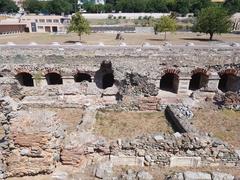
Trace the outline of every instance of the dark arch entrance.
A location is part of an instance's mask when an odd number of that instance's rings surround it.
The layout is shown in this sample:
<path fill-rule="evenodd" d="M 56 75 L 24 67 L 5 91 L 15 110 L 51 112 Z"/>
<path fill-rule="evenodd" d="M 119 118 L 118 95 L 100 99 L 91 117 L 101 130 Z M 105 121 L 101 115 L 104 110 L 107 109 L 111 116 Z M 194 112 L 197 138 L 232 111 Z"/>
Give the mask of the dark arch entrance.
<path fill-rule="evenodd" d="M 239 87 L 238 86 L 239 81 L 239 77 L 233 74 L 229 74 L 225 73 L 223 74 L 221 74 L 220 77 L 218 88 L 219 89 L 223 92 L 231 91 L 234 92 L 238 91 Z"/>
<path fill-rule="evenodd" d="M 91 76 L 89 74 L 83 73 L 78 73 L 74 75 L 74 78 L 75 82 L 81 82 L 85 81 L 92 82 Z"/>
<path fill-rule="evenodd" d="M 196 73 L 191 76 L 190 84 L 189 85 L 189 89 L 192 90 L 197 90 L 207 86 L 208 82 L 208 76 L 206 74 L 199 72 L 200 73 Z"/>
<path fill-rule="evenodd" d="M 47 82 L 48 85 L 54 85 L 63 84 L 62 78 L 60 74 L 56 73 L 49 73 L 45 75 Z"/>
<path fill-rule="evenodd" d="M 23 72 L 18 74 L 14 77 L 19 81 L 19 82 L 22 86 L 26 86 L 30 87 L 34 86 L 33 79 L 32 80 L 32 75 L 28 73 Z"/>
<path fill-rule="evenodd" d="M 178 91 L 179 80 L 178 75 L 177 75 L 173 73 L 167 73 L 163 76 L 162 77 L 160 83 L 160 89 L 171 92 L 175 93 L 179 92 Z"/>
<path fill-rule="evenodd" d="M 0 74 L 0 77 L 2 77 L 4 76 Z"/>
<path fill-rule="evenodd" d="M 102 88 L 105 89 L 109 87 L 112 87 L 114 83 L 115 82 L 113 73 L 108 73 L 104 75 L 103 74 L 102 84 Z"/>

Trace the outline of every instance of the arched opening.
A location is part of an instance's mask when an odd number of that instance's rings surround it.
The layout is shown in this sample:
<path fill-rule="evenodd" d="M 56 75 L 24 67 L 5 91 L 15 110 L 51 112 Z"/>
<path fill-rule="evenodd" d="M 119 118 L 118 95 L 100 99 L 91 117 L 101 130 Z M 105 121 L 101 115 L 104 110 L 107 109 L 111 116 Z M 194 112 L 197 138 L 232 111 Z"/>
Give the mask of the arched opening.
<path fill-rule="evenodd" d="M 23 86 L 27 86 L 31 87 L 34 86 L 33 79 L 32 80 L 32 75 L 28 73 L 23 72 L 18 74 L 14 77 L 19 81 L 19 83 Z"/>
<path fill-rule="evenodd" d="M 112 87 L 114 83 L 115 82 L 113 73 L 108 73 L 104 75 L 103 74 L 102 83 L 102 88 L 105 89 L 109 87 Z"/>
<path fill-rule="evenodd" d="M 197 90 L 207 86 L 208 82 L 208 76 L 205 74 L 200 72 L 198 73 L 193 74 L 190 81 L 189 88 L 191 90 Z"/>
<path fill-rule="evenodd" d="M 74 75 L 74 78 L 75 82 L 81 82 L 85 81 L 92 82 L 91 76 L 89 74 L 83 73 L 78 73 Z"/>
<path fill-rule="evenodd" d="M 48 85 L 54 85 L 63 84 L 62 78 L 60 74 L 56 73 L 49 73 L 45 75 L 47 82 Z"/>
<path fill-rule="evenodd" d="M 4 76 L 0 74 L 0 78 Z"/>
<path fill-rule="evenodd" d="M 171 92 L 176 93 L 178 92 L 179 79 L 178 75 L 177 75 L 173 73 L 167 73 L 163 76 L 162 77 L 160 83 L 160 89 Z"/>
<path fill-rule="evenodd" d="M 230 74 L 224 73 L 220 75 L 220 78 L 218 88 L 219 89 L 223 92 L 225 92 L 230 91 L 235 92 L 239 90 L 239 77 L 233 74 Z"/>

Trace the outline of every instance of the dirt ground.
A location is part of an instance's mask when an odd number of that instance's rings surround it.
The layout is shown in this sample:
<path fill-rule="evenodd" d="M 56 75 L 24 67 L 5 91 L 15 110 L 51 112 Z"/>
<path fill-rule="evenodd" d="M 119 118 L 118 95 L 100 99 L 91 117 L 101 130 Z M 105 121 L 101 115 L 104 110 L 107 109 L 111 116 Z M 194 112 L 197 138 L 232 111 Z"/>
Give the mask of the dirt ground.
<path fill-rule="evenodd" d="M 156 35 L 148 33 L 124 33 L 123 35 L 125 39 L 124 41 L 115 40 L 116 34 L 112 33 L 93 33 L 89 35 L 83 35 L 82 39 L 82 43 L 90 45 L 97 44 L 101 42 L 107 45 L 117 45 L 123 42 L 130 45 L 141 45 L 145 42 L 155 45 L 160 45 L 164 44 L 163 37 L 165 35 L 161 34 Z M 4 36 L 0 36 L 0 44 L 4 44 L 8 42 L 13 42 L 17 44 L 27 44 L 31 42 L 35 42 L 39 44 L 50 44 L 53 42 L 58 42 L 62 44 L 72 44 L 79 41 L 79 37 L 75 34 L 71 34 L 57 35 L 46 33 L 25 33 L 21 34 Z M 225 42 L 240 42 L 240 34 L 230 34 L 214 35 L 214 41 L 208 41 L 208 35 L 188 32 L 178 32 L 174 33 L 167 33 L 167 41 L 173 44 L 185 44 L 188 42 L 192 42 L 195 44 L 203 45 L 206 44 L 217 44 Z"/>
<path fill-rule="evenodd" d="M 67 134 L 69 134 L 74 131 L 75 131 L 77 127 L 81 121 L 84 111 L 83 109 L 77 108 L 50 108 L 48 109 L 56 113 L 57 117 L 60 119 L 61 123 L 65 126 Z"/>
<path fill-rule="evenodd" d="M 194 112 L 195 115 L 193 119 L 193 125 L 200 129 L 201 130 L 213 134 L 213 136 L 217 137 L 227 142 L 237 148 L 240 148 L 240 138 L 239 134 L 240 124 L 240 112 L 238 112 L 230 110 L 215 110 L 211 109 L 205 110 L 207 109 L 202 109 Z"/>
<path fill-rule="evenodd" d="M 165 117 L 163 112 L 100 112 L 100 110 L 97 114 L 96 119 L 96 123 L 94 129 L 96 133 L 108 138 L 108 139 L 129 138 L 136 137 L 134 136 L 145 134 L 151 134 L 159 132 L 172 133 L 173 133 L 173 131 L 171 127 L 168 123 Z"/>

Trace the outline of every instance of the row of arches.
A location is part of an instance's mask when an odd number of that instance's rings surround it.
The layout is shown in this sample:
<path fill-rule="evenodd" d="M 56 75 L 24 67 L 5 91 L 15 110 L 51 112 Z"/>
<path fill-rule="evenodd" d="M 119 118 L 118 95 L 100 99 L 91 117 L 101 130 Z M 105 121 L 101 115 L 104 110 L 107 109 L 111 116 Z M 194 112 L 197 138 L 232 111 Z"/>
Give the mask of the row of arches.
<path fill-rule="evenodd" d="M 34 86 L 33 77 L 30 73 L 22 72 L 20 73 L 18 73 L 15 77 L 19 82 L 22 86 L 26 86 L 30 87 Z M 56 73 L 52 72 L 54 73 L 49 73 L 45 75 L 46 80 L 48 85 L 54 85 L 63 84 L 62 76 L 60 74 Z M 112 73 L 108 73 L 104 75 L 103 74 L 102 83 L 102 88 L 105 89 L 109 87 L 113 86 L 114 82 L 114 76 Z M 90 75 L 85 73 L 78 73 L 74 75 L 74 81 L 77 82 L 82 82 L 86 81 L 88 82 L 92 82 L 92 79 Z"/>
<path fill-rule="evenodd" d="M 238 76 L 232 73 L 223 73 L 219 75 L 220 77 L 218 88 L 219 89 L 224 92 L 231 91 L 237 91 L 239 90 L 239 86 L 240 80 Z M 177 73 L 173 72 L 166 72 L 161 78 L 160 85 L 160 89 L 171 92 L 176 93 L 178 92 L 179 82 L 179 77 Z M 209 77 L 206 73 L 202 72 L 195 72 L 191 77 L 191 79 L 189 85 L 189 89 L 194 91 L 208 86 Z M 27 86 L 29 87 L 34 86 L 33 78 L 31 74 L 24 72 L 20 72 L 22 73 L 18 73 L 15 77 L 19 82 L 22 86 Z M 48 85 L 54 85 L 63 84 L 62 76 L 57 73 L 53 72 L 45 75 L 46 81 Z M 106 73 L 102 76 L 101 81 L 101 89 L 105 89 L 112 86 L 115 82 L 113 73 Z M 82 81 L 92 82 L 92 79 L 90 75 L 86 73 L 78 73 L 74 75 L 74 81 L 77 82 L 84 82 Z M 1 74 L 0 77 L 4 77 Z"/>
<path fill-rule="evenodd" d="M 238 76 L 233 74 L 223 73 L 224 74 L 220 74 L 220 78 L 218 86 L 218 89 L 224 92 L 231 91 L 233 91 L 234 92 L 239 90 L 238 84 L 240 83 L 240 79 Z M 177 74 L 173 73 L 167 73 L 163 76 L 162 77 L 160 83 L 160 89 L 167 91 L 174 92 L 172 93 L 177 93 L 178 89 L 179 81 L 179 77 Z M 191 78 L 189 85 L 189 90 L 197 90 L 208 86 L 209 77 L 207 74 L 200 72 L 199 72 L 192 75 Z"/>

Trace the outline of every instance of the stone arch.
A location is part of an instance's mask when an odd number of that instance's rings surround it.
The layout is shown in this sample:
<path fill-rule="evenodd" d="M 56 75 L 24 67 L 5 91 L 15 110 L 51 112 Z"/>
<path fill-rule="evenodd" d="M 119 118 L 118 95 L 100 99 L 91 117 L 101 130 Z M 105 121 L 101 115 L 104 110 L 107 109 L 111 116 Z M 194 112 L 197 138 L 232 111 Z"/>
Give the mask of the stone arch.
<path fill-rule="evenodd" d="M 160 85 L 160 89 L 171 92 L 176 93 L 178 92 L 179 81 L 179 77 L 178 75 L 179 71 L 173 70 L 168 70 L 164 72 L 166 73 L 161 77 Z"/>
<path fill-rule="evenodd" d="M 94 77 L 94 81 L 95 81 L 97 87 L 101 89 L 105 89 L 109 87 L 112 87 L 115 83 L 116 82 L 114 78 L 114 72 L 112 68 L 112 64 L 111 61 L 103 61 L 101 64 L 100 69 L 97 71 L 96 72 Z"/>
<path fill-rule="evenodd" d="M 209 79 L 209 75 L 207 71 L 207 70 L 200 68 L 198 68 L 192 71 L 191 81 L 190 79 L 189 89 L 192 90 L 197 90 L 207 86 Z"/>
<path fill-rule="evenodd" d="M 225 70 L 220 72 L 219 74 L 220 80 L 219 79 L 218 89 L 222 91 L 223 92 L 225 92 L 230 91 L 235 92 L 239 91 L 240 87 L 239 82 L 240 84 L 240 77 L 238 75 L 238 71 L 234 69 L 227 69 Z"/>
<path fill-rule="evenodd" d="M 109 87 L 112 87 L 114 85 L 114 81 L 115 82 L 113 73 L 108 73 L 104 75 L 103 74 L 102 83 L 102 88 L 105 89 Z"/>
<path fill-rule="evenodd" d="M 55 72 L 49 72 L 51 73 L 47 73 L 45 76 L 46 80 L 48 85 L 54 85 L 63 84 L 62 76 L 59 74 Z"/>
<path fill-rule="evenodd" d="M 22 86 L 24 86 L 33 87 L 34 85 L 33 79 L 31 74 L 26 72 L 22 72 L 18 73 L 15 77 Z"/>
<path fill-rule="evenodd" d="M 85 81 L 92 82 L 91 75 L 90 75 L 86 73 L 79 73 L 79 72 L 75 74 L 74 77 L 74 81 L 77 82 L 81 82 Z"/>

